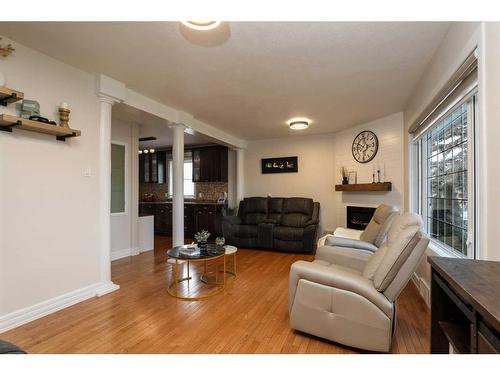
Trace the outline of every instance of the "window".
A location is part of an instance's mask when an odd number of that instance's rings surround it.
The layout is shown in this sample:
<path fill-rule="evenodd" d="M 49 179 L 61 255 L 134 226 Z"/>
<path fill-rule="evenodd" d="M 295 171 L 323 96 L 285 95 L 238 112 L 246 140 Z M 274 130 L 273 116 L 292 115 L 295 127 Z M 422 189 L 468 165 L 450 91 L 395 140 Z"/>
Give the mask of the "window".
<path fill-rule="evenodd" d="M 184 165 L 184 197 L 195 197 L 194 184 L 192 180 L 193 170 L 193 165 L 191 156 L 191 152 L 185 154 Z M 168 175 L 169 179 L 168 188 L 168 194 L 170 197 L 173 196 L 173 163 L 172 159 L 168 159 Z"/>
<path fill-rule="evenodd" d="M 424 221 L 425 230 L 434 243 L 451 252 L 461 256 L 474 257 L 474 209 L 474 136 L 476 105 L 477 99 L 475 95 L 469 95 L 435 121 L 433 125 L 426 130 L 416 142 L 418 159 L 419 209 Z"/>
<path fill-rule="evenodd" d="M 111 213 L 124 213 L 125 211 L 125 145 L 113 144 L 111 146 Z"/>

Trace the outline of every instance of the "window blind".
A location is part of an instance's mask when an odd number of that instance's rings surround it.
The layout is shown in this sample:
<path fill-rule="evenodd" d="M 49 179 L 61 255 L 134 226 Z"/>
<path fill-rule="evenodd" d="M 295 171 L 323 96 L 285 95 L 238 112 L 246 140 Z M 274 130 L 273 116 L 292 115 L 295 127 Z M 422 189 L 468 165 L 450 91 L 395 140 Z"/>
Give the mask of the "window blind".
<path fill-rule="evenodd" d="M 409 128 L 409 133 L 414 135 L 414 139 L 419 138 L 427 131 L 446 113 L 460 102 L 463 98 L 476 89 L 478 81 L 476 50 L 467 57 L 467 58 L 450 79 L 445 86 L 417 119 Z"/>

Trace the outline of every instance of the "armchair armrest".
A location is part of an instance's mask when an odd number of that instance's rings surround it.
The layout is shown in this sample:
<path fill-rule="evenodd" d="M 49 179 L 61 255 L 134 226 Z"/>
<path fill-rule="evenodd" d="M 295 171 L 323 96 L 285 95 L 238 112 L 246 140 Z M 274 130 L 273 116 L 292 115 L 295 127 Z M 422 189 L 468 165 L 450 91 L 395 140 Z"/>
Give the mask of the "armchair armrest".
<path fill-rule="evenodd" d="M 351 271 L 339 266 L 327 266 L 320 264 L 303 261 L 297 261 L 291 266 L 289 281 L 289 310 L 292 308 L 297 287 L 300 280 L 306 280 L 315 283 L 351 292 L 362 296 L 375 305 L 390 318 L 392 314 L 393 307 L 391 302 L 381 293 L 376 290 L 372 281 L 364 277 L 355 271 Z"/>
<path fill-rule="evenodd" d="M 228 224 L 235 225 L 241 225 L 242 222 L 240 217 L 238 216 L 223 216 L 223 222 L 230 223 Z"/>
<path fill-rule="evenodd" d="M 305 227 L 312 225 L 316 225 L 319 224 L 319 220 L 317 219 L 311 219 L 307 221 L 304 226 Z"/>
<path fill-rule="evenodd" d="M 369 242 L 364 241 L 334 236 L 329 236 L 325 241 L 325 245 L 330 246 L 346 247 L 351 248 L 369 251 L 373 253 L 379 249 L 376 246 Z"/>
<path fill-rule="evenodd" d="M 328 263 L 350 268 L 359 272 L 363 272 L 365 266 L 372 254 L 371 252 L 365 251 L 360 251 L 359 249 L 355 249 L 343 247 L 321 246 L 316 250 L 315 259 L 328 262 Z"/>

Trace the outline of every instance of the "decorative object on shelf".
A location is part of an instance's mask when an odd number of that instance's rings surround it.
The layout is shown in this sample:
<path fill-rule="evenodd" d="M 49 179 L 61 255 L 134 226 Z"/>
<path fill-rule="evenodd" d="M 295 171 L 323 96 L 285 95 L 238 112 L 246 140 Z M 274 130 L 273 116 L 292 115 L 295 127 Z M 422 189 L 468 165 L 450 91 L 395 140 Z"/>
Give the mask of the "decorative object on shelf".
<path fill-rule="evenodd" d="M 279 173 L 294 173 L 298 172 L 298 159 L 297 155 L 292 157 L 288 157 L 272 158 L 261 159 L 261 170 L 262 174 Z"/>
<path fill-rule="evenodd" d="M 378 151 L 378 139 L 376 135 L 371 131 L 361 131 L 354 139 L 352 145 L 352 154 L 355 160 L 360 163 L 366 163 L 372 160 L 376 155 Z"/>
<path fill-rule="evenodd" d="M 335 191 L 343 191 L 356 192 L 379 191 L 392 191 L 392 182 L 384 182 L 382 183 L 371 183 L 355 184 L 351 184 L 343 185 L 345 184 L 335 185 Z"/>
<path fill-rule="evenodd" d="M 349 179 L 349 184 L 357 184 L 357 172 L 355 171 L 350 171 L 349 174 L 348 181 Z"/>
<path fill-rule="evenodd" d="M 5 77 L 1 71 L 0 72 L 0 86 L 4 86 L 6 85 L 6 81 Z"/>
<path fill-rule="evenodd" d="M 57 140 L 64 141 L 68 138 L 81 136 L 81 131 L 79 130 L 68 128 L 64 128 L 46 123 L 23 118 L 6 114 L 0 114 L 0 131 L 11 132 L 13 128 L 17 128 L 23 130 L 46 134 L 55 136 Z"/>
<path fill-rule="evenodd" d="M 67 103 L 63 102 L 60 106 L 59 108 L 60 126 L 62 127 L 69 128 L 69 116 L 70 112 L 71 112 Z"/>
<path fill-rule="evenodd" d="M 375 183 L 375 173 L 373 173 L 372 176 L 372 183 Z"/>
<path fill-rule="evenodd" d="M 0 45 L 0 56 L 2 56 L 4 58 L 8 57 L 11 53 L 15 51 L 15 50 L 10 43 L 6 45 L 5 46 L 1 44 Z M 0 38 L 0 42 L 2 40 L 1 36 Z"/>
<path fill-rule="evenodd" d="M 348 184 L 349 182 L 348 172 L 346 168 L 345 167 L 341 167 L 342 184 Z"/>
<path fill-rule="evenodd" d="M 55 121 L 51 121 L 44 117 L 37 115 L 32 115 L 34 116 L 30 116 L 29 119 L 30 120 L 39 122 L 52 125 L 57 125 Z"/>
<path fill-rule="evenodd" d="M 30 117 L 35 116 L 39 116 L 40 114 L 40 106 L 38 102 L 33 100 L 26 100 L 26 99 L 22 101 L 21 108 L 21 117 L 26 119 L 30 119 Z"/>
<path fill-rule="evenodd" d="M 380 169 L 377 170 L 378 183 L 381 183 L 380 174 Z"/>
<path fill-rule="evenodd" d="M 224 246 L 225 242 L 225 238 L 222 236 L 216 238 L 215 242 L 217 246 Z"/>
<path fill-rule="evenodd" d="M 202 230 L 194 235 L 198 248 L 202 249 L 200 250 L 205 250 L 207 247 L 207 243 L 209 236 L 210 238 L 210 234 L 208 231 L 204 230 Z"/>

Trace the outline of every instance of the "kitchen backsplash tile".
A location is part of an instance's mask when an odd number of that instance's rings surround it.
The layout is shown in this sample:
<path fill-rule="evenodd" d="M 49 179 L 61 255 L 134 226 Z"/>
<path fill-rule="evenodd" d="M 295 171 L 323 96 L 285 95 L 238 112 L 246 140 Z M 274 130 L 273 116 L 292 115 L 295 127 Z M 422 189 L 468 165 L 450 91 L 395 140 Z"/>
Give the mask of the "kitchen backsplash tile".
<path fill-rule="evenodd" d="M 196 199 L 211 201 L 215 201 L 216 200 L 223 195 L 224 192 L 228 193 L 228 184 L 225 182 L 199 182 L 195 184 L 195 195 Z M 139 187 L 139 200 L 143 200 L 144 196 L 147 194 L 153 194 L 155 201 L 161 201 L 166 199 L 168 191 L 168 184 L 146 183 L 141 183 Z"/>
<path fill-rule="evenodd" d="M 139 201 L 143 200 L 144 196 L 148 194 L 153 194 L 154 196 L 154 200 L 157 201 L 161 201 L 166 199 L 167 197 L 168 189 L 168 185 L 166 184 L 148 183 L 141 183 L 139 187 Z"/>
<path fill-rule="evenodd" d="M 203 200 L 216 201 L 219 197 L 223 196 L 224 192 L 228 192 L 228 182 L 199 182 L 195 184 L 195 195 L 197 199 Z"/>

